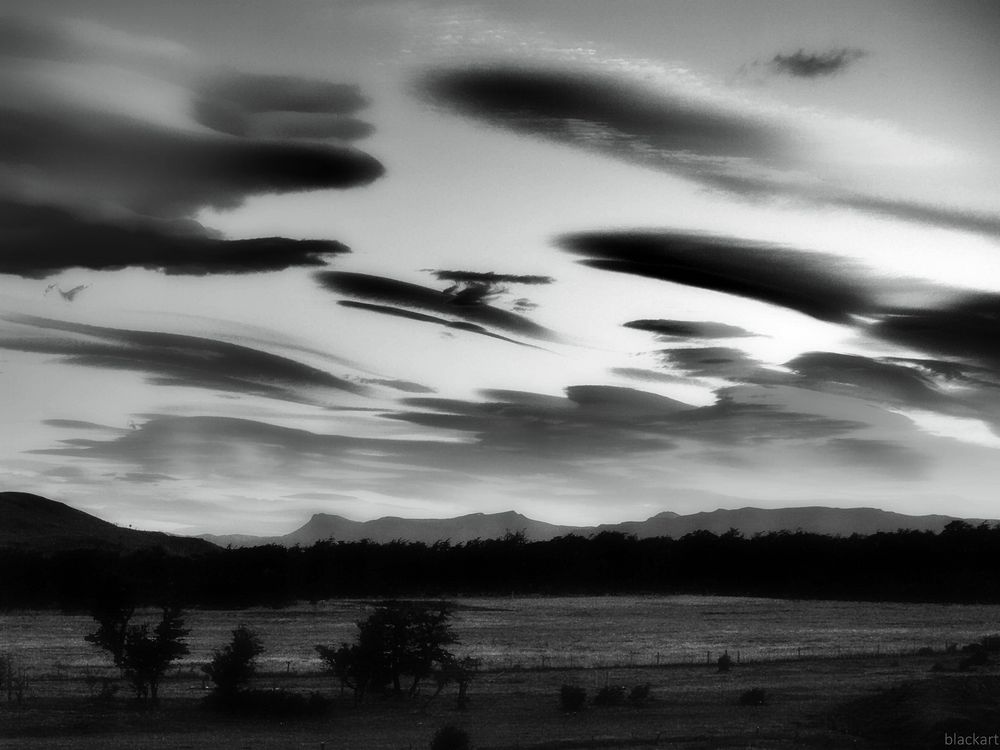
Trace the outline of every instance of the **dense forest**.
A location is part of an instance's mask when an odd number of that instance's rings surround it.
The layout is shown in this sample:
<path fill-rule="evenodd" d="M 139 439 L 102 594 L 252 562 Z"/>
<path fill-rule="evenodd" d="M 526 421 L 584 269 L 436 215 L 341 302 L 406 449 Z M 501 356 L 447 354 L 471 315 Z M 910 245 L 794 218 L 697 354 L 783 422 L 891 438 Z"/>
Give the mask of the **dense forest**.
<path fill-rule="evenodd" d="M 567 536 L 543 542 L 527 542 L 521 535 L 457 544 L 321 542 L 307 548 L 271 546 L 219 550 L 200 556 L 174 556 L 157 549 L 127 552 L 83 550 L 46 554 L 18 551 L 0 551 L 0 608 L 58 608 L 84 611 L 107 585 L 128 586 L 139 603 L 158 604 L 167 601 L 209 608 L 271 606 L 341 597 L 404 597 L 474 595 L 663 594 L 686 593 L 829 599 L 1000 603 L 1000 527 L 953 522 L 941 533 L 910 531 L 836 537 L 799 532 L 768 533 L 747 538 L 734 531 L 721 535 L 699 531 L 682 537 L 641 539 L 610 531 L 589 537 Z"/>

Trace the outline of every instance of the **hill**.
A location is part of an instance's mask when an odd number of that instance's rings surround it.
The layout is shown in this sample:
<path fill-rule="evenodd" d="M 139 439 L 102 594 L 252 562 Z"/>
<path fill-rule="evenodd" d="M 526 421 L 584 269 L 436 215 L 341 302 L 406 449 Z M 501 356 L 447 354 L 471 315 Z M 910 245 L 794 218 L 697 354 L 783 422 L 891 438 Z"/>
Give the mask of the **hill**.
<path fill-rule="evenodd" d="M 797 530 L 834 536 L 848 536 L 855 533 L 865 535 L 902 529 L 939 532 L 951 521 L 966 520 L 942 515 L 908 515 L 871 508 L 838 508 L 818 506 L 766 509 L 752 507 L 725 509 L 682 515 L 666 511 L 641 522 L 628 522 L 598 527 L 599 531 L 608 530 L 634 534 L 640 538 L 663 536 L 679 537 L 692 532 L 702 530 L 718 534 L 726 533 L 730 529 L 736 529 L 747 537 L 759 533 Z"/>
<path fill-rule="evenodd" d="M 449 540 L 455 544 L 467 542 L 478 538 L 485 539 L 501 538 L 508 533 L 523 533 L 529 541 L 541 541 L 572 533 L 578 533 L 580 527 L 554 525 L 534 520 L 513 511 L 493 514 L 475 513 L 447 519 L 411 519 L 396 517 L 387 517 L 361 522 L 330 514 L 315 514 L 305 525 L 286 535 L 274 537 L 256 537 L 244 535 L 206 535 L 201 537 L 222 546 L 255 546 L 267 544 L 277 544 L 283 546 L 309 546 L 320 540 L 356 541 L 367 539 L 382 543 L 397 540 L 405 540 L 432 544 L 438 541 Z"/>
<path fill-rule="evenodd" d="M 0 549 L 12 549 L 36 551 L 47 553 L 79 549 L 99 549 L 129 551 L 144 549 L 161 548 L 171 554 L 187 556 L 210 553 L 216 548 L 202 539 L 174 536 L 163 533 L 122 528 L 64 504 L 33 494 L 17 492 L 0 492 Z"/>
<path fill-rule="evenodd" d="M 587 536 L 604 531 L 619 532 L 646 538 L 668 536 L 676 538 L 701 530 L 722 534 L 733 528 L 748 536 L 764 532 L 797 530 L 835 536 L 864 535 L 901 529 L 939 532 L 951 521 L 964 519 L 940 515 L 913 516 L 870 508 L 837 508 L 812 506 L 795 508 L 769 509 L 754 508 L 726 509 L 682 515 L 667 511 L 646 520 L 596 526 L 561 526 L 534 520 L 513 511 L 493 514 L 479 513 L 444 519 L 413 519 L 386 517 L 364 522 L 354 521 L 336 515 L 316 514 L 302 527 L 284 536 L 258 537 L 243 535 L 203 535 L 205 539 L 221 546 L 241 547 L 274 544 L 285 546 L 309 546 L 320 540 L 355 541 L 367 539 L 380 543 L 403 540 L 427 543 L 448 540 L 455 544 L 479 538 L 486 539 L 503 537 L 506 533 L 523 533 L 528 541 L 543 541 L 569 534 Z"/>

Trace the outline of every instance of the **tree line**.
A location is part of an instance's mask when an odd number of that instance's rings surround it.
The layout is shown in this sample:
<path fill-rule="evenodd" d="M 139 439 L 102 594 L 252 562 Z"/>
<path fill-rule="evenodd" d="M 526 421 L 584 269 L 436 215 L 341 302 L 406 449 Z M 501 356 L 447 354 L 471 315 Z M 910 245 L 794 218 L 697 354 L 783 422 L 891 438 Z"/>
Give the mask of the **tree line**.
<path fill-rule="evenodd" d="M 775 532 L 746 537 L 735 531 L 719 535 L 700 530 L 677 539 L 666 537 L 642 539 L 612 531 L 585 537 L 572 535 L 531 543 L 520 534 L 456 544 L 395 541 L 390 543 L 323 541 L 308 547 L 269 546 L 215 550 L 198 557 L 177 557 L 156 549 L 126 553 L 80 550 L 49 554 L 14 551 L 0 551 L 0 608 L 60 608 L 70 611 L 89 611 L 109 580 L 129 587 L 137 604 L 150 606 L 167 600 L 209 608 L 286 605 L 294 602 L 349 597 L 447 597 L 455 595 L 674 594 L 681 593 L 866 600 L 1000 603 L 1000 525 L 972 525 L 956 520 L 941 532 L 907 531 L 838 537 L 802 532 Z"/>

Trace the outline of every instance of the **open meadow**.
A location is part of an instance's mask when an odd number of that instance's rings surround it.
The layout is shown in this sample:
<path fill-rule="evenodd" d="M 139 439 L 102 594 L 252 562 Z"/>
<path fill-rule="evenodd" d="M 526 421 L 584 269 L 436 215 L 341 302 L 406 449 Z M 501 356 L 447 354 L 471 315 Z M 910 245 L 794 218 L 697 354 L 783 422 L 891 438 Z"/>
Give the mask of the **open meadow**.
<path fill-rule="evenodd" d="M 89 617 L 35 612 L 3 615 L 3 649 L 25 672 L 24 698 L 0 704 L 0 748 L 46 748 L 427 748 L 436 731 L 448 723 L 466 729 L 475 748 L 606 748 L 629 747 L 714 748 L 790 748 L 939 747 L 948 727 L 973 728 L 982 734 L 1000 729 L 997 669 L 990 663 L 960 670 L 963 654 L 947 646 L 976 641 L 995 629 L 999 607 L 794 601 L 716 597 L 602 597 L 527 599 L 462 599 L 452 624 L 461 641 L 454 651 L 479 657 L 483 667 L 470 686 L 468 708 L 458 711 L 454 685 L 431 699 L 432 685 L 410 700 L 370 696 L 358 706 L 322 668 L 312 646 L 352 640 L 371 603 L 357 601 L 304 605 L 284 610 L 192 611 L 186 616 L 191 652 L 166 674 L 159 707 L 139 707 L 130 697 L 127 686 L 110 680 L 117 674 L 104 654 L 82 639 L 94 626 Z M 226 714 L 205 707 L 210 686 L 199 668 L 241 622 L 257 631 L 265 647 L 254 688 L 271 692 L 319 693 L 332 702 L 323 715 L 268 717 Z M 562 710 L 559 691 L 563 684 L 584 688 L 588 697 L 579 712 Z M 651 698 L 639 706 L 620 700 L 636 687 L 649 684 Z M 715 662 L 727 650 L 738 663 L 723 673 Z M 756 688 L 758 701 L 742 697 Z"/>

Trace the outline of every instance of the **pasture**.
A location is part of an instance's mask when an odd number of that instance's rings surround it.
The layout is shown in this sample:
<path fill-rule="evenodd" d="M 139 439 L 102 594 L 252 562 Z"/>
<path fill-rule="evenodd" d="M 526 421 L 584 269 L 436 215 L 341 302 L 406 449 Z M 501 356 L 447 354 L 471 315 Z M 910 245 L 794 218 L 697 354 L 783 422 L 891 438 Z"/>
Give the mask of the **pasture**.
<path fill-rule="evenodd" d="M 23 701 L 0 704 L 0 747 L 73 749 L 288 748 L 427 748 L 436 730 L 449 723 L 465 728 L 475 748 L 522 749 L 653 747 L 688 748 L 859 748 L 884 746 L 856 734 L 864 719 L 899 725 L 904 747 L 938 736 L 938 725 L 960 709 L 954 706 L 927 706 L 915 699 L 908 708 L 844 709 L 852 702 L 872 700 L 894 686 L 935 680 L 962 686 L 970 679 L 995 679 L 990 664 L 971 674 L 958 671 L 960 654 L 945 653 L 945 643 L 968 643 L 996 630 L 998 607 L 811 602 L 715 597 L 626 597 L 546 599 L 462 599 L 453 625 L 462 642 L 454 650 L 482 658 L 483 669 L 470 688 L 471 706 L 459 712 L 452 687 L 431 700 L 428 688 L 413 701 L 374 697 L 357 706 L 319 666 L 312 645 L 350 640 L 371 603 L 355 601 L 305 605 L 283 610 L 193 611 L 187 615 L 192 653 L 167 674 L 159 707 L 138 707 L 123 684 L 114 697 L 101 696 L 103 678 L 116 675 L 104 654 L 82 640 L 93 624 L 86 616 L 30 612 L 3 615 L 1 648 L 23 666 L 28 679 Z M 322 717 L 269 719 L 213 713 L 203 706 L 209 689 L 199 668 L 240 622 L 258 631 L 267 649 L 253 686 L 266 691 L 318 692 L 333 700 L 332 710 Z M 652 699 L 646 706 L 596 705 L 593 699 L 605 686 L 633 687 L 650 684 Z M 585 688 L 589 697 L 583 710 L 572 714 L 560 710 L 559 691 L 564 683 Z M 766 691 L 767 705 L 740 705 L 740 696 L 754 687 Z M 726 649 L 741 661 L 725 674 L 717 670 L 713 659 Z"/>

